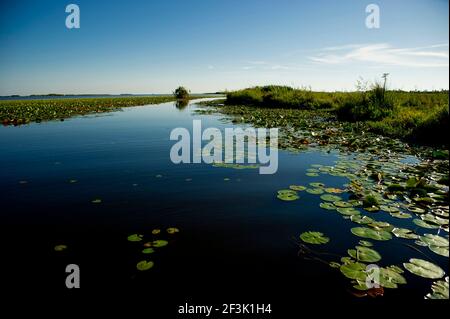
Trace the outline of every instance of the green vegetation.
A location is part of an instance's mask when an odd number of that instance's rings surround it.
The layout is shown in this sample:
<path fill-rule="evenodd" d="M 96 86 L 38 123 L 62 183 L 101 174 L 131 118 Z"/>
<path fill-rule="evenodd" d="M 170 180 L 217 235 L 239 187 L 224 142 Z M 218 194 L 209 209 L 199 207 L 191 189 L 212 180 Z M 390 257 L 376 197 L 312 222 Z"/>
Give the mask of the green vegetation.
<path fill-rule="evenodd" d="M 448 91 L 422 92 L 388 91 L 385 84 L 375 83 L 371 85 L 363 81 L 358 81 L 356 92 L 316 92 L 306 89 L 296 89 L 284 86 L 273 86 L 255 87 L 228 93 L 225 106 L 250 106 L 254 109 L 269 109 L 273 114 L 265 112 L 266 122 L 271 122 L 271 118 L 278 117 L 279 121 L 286 118 L 286 112 L 291 120 L 288 125 L 302 124 L 303 119 L 297 118 L 306 115 L 294 114 L 295 111 L 311 111 L 310 116 L 322 116 L 328 121 L 332 118 L 346 124 L 351 130 L 368 131 L 386 136 L 394 137 L 417 143 L 435 145 L 448 145 L 445 134 L 436 134 L 436 132 L 443 132 L 448 129 L 449 123 Z"/>
<path fill-rule="evenodd" d="M 125 107 L 137 106 L 162 103 L 167 102 L 174 101 L 174 96 L 166 96 L 134 97 L 91 98 L 67 99 L 51 99 L 29 100 L 6 100 L 0 101 L 0 121 L 5 125 L 18 125 L 33 122 L 39 122 L 48 120 L 63 119 L 79 115 L 84 115 L 88 114 L 110 112 Z M 195 96 L 190 99 L 200 98 L 203 96 Z"/>
<path fill-rule="evenodd" d="M 185 100 L 189 99 L 189 94 L 190 94 L 189 90 L 182 86 L 179 86 L 173 93 L 174 97 L 177 99 L 181 100 Z"/>

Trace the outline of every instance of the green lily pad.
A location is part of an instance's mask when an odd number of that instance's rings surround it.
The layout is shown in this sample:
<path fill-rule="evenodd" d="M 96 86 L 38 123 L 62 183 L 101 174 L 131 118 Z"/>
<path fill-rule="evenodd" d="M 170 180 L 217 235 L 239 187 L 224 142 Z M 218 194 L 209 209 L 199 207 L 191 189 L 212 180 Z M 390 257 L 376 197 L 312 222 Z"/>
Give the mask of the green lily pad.
<path fill-rule="evenodd" d="M 137 263 L 136 268 L 141 271 L 145 271 L 152 268 L 154 266 L 154 262 L 152 261 L 148 261 L 144 260 Z"/>
<path fill-rule="evenodd" d="M 446 277 L 445 280 L 440 280 L 433 283 L 431 288 L 433 292 L 428 294 L 424 297 L 427 299 L 444 299 L 448 300 L 449 298 L 449 277 Z"/>
<path fill-rule="evenodd" d="M 449 257 L 449 247 L 442 247 L 430 245 L 429 248 L 432 251 L 437 254 L 445 257 Z"/>
<path fill-rule="evenodd" d="M 378 212 L 380 210 L 378 206 L 367 206 L 369 207 L 364 207 L 364 211 L 365 210 L 369 212 Z"/>
<path fill-rule="evenodd" d="M 387 222 L 379 221 L 375 221 L 371 223 L 370 222 L 369 226 L 377 229 L 390 227 L 394 228 Z"/>
<path fill-rule="evenodd" d="M 440 227 L 437 225 L 433 225 L 426 222 L 420 219 L 415 219 L 414 218 L 413 223 L 420 227 L 430 229 L 437 229 Z"/>
<path fill-rule="evenodd" d="M 310 173 L 306 173 L 305 175 L 311 177 L 317 177 L 320 175 L 318 173 L 308 172 Z"/>
<path fill-rule="evenodd" d="M 316 195 L 320 195 L 324 193 L 323 189 L 319 188 L 315 188 L 313 189 L 309 188 L 305 190 L 307 191 L 306 192 L 310 194 Z"/>
<path fill-rule="evenodd" d="M 348 278 L 356 280 L 365 281 L 367 277 L 366 270 L 366 265 L 362 263 L 356 262 L 350 262 L 352 263 L 345 264 L 340 266 L 340 271 Z"/>
<path fill-rule="evenodd" d="M 374 222 L 375 221 L 371 218 L 367 216 L 364 216 L 357 214 L 350 216 L 350 220 L 356 223 L 366 225 L 364 224 L 369 224 Z"/>
<path fill-rule="evenodd" d="M 325 194 L 320 197 L 323 201 L 333 202 L 340 201 L 343 199 L 339 196 L 329 194 Z"/>
<path fill-rule="evenodd" d="M 380 208 L 380 210 L 390 213 L 395 213 L 400 211 L 401 210 L 397 207 L 393 206 L 381 205 Z"/>
<path fill-rule="evenodd" d="M 291 185 L 288 187 L 292 190 L 297 191 L 302 191 L 306 190 L 306 187 L 305 186 L 297 185 Z"/>
<path fill-rule="evenodd" d="M 426 211 L 423 209 L 418 207 L 412 206 L 408 207 L 408 210 L 411 212 L 418 214 L 424 214 Z"/>
<path fill-rule="evenodd" d="M 351 257 L 345 256 L 341 258 L 341 262 L 344 264 L 346 264 L 353 263 L 354 261 Z"/>
<path fill-rule="evenodd" d="M 423 234 L 425 235 L 420 237 L 421 241 L 422 241 L 431 246 L 431 245 L 441 247 L 448 247 L 449 245 L 449 240 L 443 237 L 437 235 L 429 234 Z"/>
<path fill-rule="evenodd" d="M 337 262 L 331 262 L 329 263 L 330 267 L 335 268 L 340 268 L 341 265 Z"/>
<path fill-rule="evenodd" d="M 316 188 L 321 188 L 325 187 L 325 184 L 317 182 L 313 182 L 309 184 L 311 187 Z"/>
<path fill-rule="evenodd" d="M 150 248 L 146 248 L 142 250 L 142 253 L 146 254 L 150 254 L 154 252 L 154 249 Z"/>
<path fill-rule="evenodd" d="M 325 192 L 335 194 L 343 193 L 344 191 L 344 190 L 337 188 L 324 188 Z"/>
<path fill-rule="evenodd" d="M 371 263 L 381 260 L 381 255 L 376 251 L 368 247 L 362 246 L 356 246 L 355 249 L 350 249 L 349 248 L 348 253 L 350 256 L 358 261 L 366 262 Z"/>
<path fill-rule="evenodd" d="M 420 236 L 414 233 L 410 230 L 405 228 L 394 228 L 392 231 L 393 234 L 397 237 L 407 239 L 416 239 Z"/>
<path fill-rule="evenodd" d="M 407 219 L 412 217 L 412 215 L 408 213 L 402 212 L 393 212 L 395 213 L 390 213 L 391 216 L 396 218 L 403 219 Z"/>
<path fill-rule="evenodd" d="M 155 247 L 160 248 L 158 247 L 163 247 L 167 245 L 168 245 L 168 241 L 164 240 L 156 240 L 152 242 L 152 246 Z"/>
<path fill-rule="evenodd" d="M 299 195 L 298 197 L 297 192 L 290 189 L 286 189 L 282 190 L 279 190 L 277 196 L 278 199 L 285 201 L 292 201 L 297 200 L 299 199 Z"/>
<path fill-rule="evenodd" d="M 403 264 L 406 269 L 410 272 L 418 276 L 426 278 L 435 279 L 439 279 L 443 277 L 445 273 L 440 267 L 430 262 L 420 259 L 415 258 L 411 258 L 408 263 Z"/>
<path fill-rule="evenodd" d="M 54 250 L 58 252 L 63 251 L 67 249 L 67 245 L 60 244 L 62 245 L 56 245 L 54 248 Z"/>
<path fill-rule="evenodd" d="M 141 241 L 143 239 L 143 235 L 137 234 L 133 234 L 127 237 L 128 241 L 136 242 L 137 241 Z"/>
<path fill-rule="evenodd" d="M 343 201 L 336 201 L 332 203 L 337 207 L 344 208 L 349 208 L 354 206 L 351 203 Z"/>
<path fill-rule="evenodd" d="M 300 237 L 301 240 L 307 243 L 314 244 L 324 244 L 328 243 L 330 239 L 328 237 L 324 236 L 324 234 L 320 232 L 309 231 L 301 234 Z"/>
<path fill-rule="evenodd" d="M 383 230 L 377 230 L 365 227 L 356 227 L 351 229 L 351 232 L 355 235 L 360 237 L 367 238 L 375 240 L 384 241 L 392 239 L 392 235 L 388 232 Z"/>
<path fill-rule="evenodd" d="M 343 215 L 349 216 L 356 215 L 360 214 L 360 212 L 352 207 L 348 208 L 344 208 L 340 207 L 336 209 L 338 210 L 337 211 Z"/>
<path fill-rule="evenodd" d="M 386 268 L 390 270 L 391 270 L 400 274 L 404 273 L 403 269 L 396 265 L 392 265 L 387 267 Z"/>
<path fill-rule="evenodd" d="M 95 199 L 90 202 L 94 204 L 98 204 L 102 203 L 102 200 L 101 199 Z"/>
<path fill-rule="evenodd" d="M 329 210 L 336 210 L 336 207 L 331 203 L 320 203 L 320 205 L 319 206 L 324 209 Z"/>
<path fill-rule="evenodd" d="M 392 289 L 398 288 L 398 284 L 406 284 L 407 282 L 405 278 L 399 273 L 391 269 L 387 268 L 380 268 L 379 275 L 379 283 L 382 287 Z"/>
<path fill-rule="evenodd" d="M 448 219 L 439 217 L 432 214 L 424 214 L 426 215 L 421 215 L 422 220 L 423 220 L 430 223 L 442 226 L 444 225 L 448 225 L 449 224 L 449 220 Z"/>
<path fill-rule="evenodd" d="M 367 247 L 372 247 L 373 245 L 371 242 L 363 240 L 360 240 L 359 243 L 359 245 Z"/>
<path fill-rule="evenodd" d="M 174 227 L 169 227 L 171 228 L 167 228 L 167 230 L 166 230 L 168 234 L 174 234 L 179 232 L 179 229 Z"/>
<path fill-rule="evenodd" d="M 160 234 L 161 230 L 159 229 L 153 229 L 152 232 L 153 235 L 157 235 Z"/>

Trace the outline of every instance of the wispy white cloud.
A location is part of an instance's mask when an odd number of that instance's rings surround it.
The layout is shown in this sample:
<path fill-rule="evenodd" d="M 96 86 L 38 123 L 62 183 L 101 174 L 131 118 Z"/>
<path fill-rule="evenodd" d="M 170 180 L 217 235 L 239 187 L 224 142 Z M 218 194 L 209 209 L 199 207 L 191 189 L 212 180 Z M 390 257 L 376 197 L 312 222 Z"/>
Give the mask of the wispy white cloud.
<path fill-rule="evenodd" d="M 318 54 L 309 57 L 310 61 L 323 64 L 345 64 L 359 62 L 382 65 L 389 65 L 411 67 L 449 67 L 449 44 L 439 44 L 421 47 L 403 48 L 396 48 L 387 43 L 377 43 L 375 44 L 352 44 L 340 46 L 323 48 Z"/>
<path fill-rule="evenodd" d="M 247 61 L 248 64 L 255 65 L 267 65 L 268 63 L 268 62 L 260 60 L 255 60 L 251 61 Z"/>

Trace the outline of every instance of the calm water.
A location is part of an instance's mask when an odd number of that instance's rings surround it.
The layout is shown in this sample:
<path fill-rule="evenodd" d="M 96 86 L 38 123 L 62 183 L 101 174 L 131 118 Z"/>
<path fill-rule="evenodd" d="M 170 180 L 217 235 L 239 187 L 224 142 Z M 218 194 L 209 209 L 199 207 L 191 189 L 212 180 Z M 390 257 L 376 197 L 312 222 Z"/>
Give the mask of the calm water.
<path fill-rule="evenodd" d="M 223 128 L 230 125 L 217 116 L 193 114 L 194 104 L 183 110 L 177 109 L 172 102 L 161 105 L 127 108 L 120 112 L 16 127 L 0 127 L 0 193 L 2 198 L 1 217 L 1 233 L 7 237 L 7 264 L 15 275 L 13 280 L 16 288 L 25 287 L 32 280 L 35 289 L 45 286 L 47 290 L 65 291 L 65 264 L 74 263 L 80 265 L 82 290 L 100 291 L 136 288 L 163 298 L 184 302 L 189 295 L 190 300 L 224 302 L 233 298 L 233 302 L 273 302 L 278 299 L 315 298 L 353 300 L 346 290 L 349 282 L 339 271 L 317 261 L 307 261 L 297 256 L 298 248 L 292 239 L 309 230 L 324 231 L 331 239 L 330 244 L 316 248 L 320 251 L 343 256 L 361 240 L 350 233 L 350 228 L 358 225 L 342 219 L 342 215 L 319 209 L 320 196 L 300 192 L 301 199 L 294 202 L 282 202 L 276 198 L 276 191 L 292 184 L 306 185 L 311 182 L 323 182 L 329 187 L 340 187 L 348 181 L 344 178 L 331 176 L 311 177 L 304 175 L 311 164 L 334 165 L 337 154 L 313 151 L 296 154 L 280 151 L 278 172 L 273 175 L 259 175 L 257 169 L 240 170 L 214 167 L 206 164 L 173 164 L 168 156 L 173 142 L 169 140 L 170 131 L 176 127 L 191 128 L 193 118 L 202 119 L 202 125 Z M 127 236 L 134 233 L 147 234 L 151 239 L 151 229 L 177 226 L 181 232 L 175 236 L 161 235 L 163 239 L 171 238 L 169 245 L 152 255 L 143 255 L 141 243 L 127 242 Z M 412 257 L 423 258 L 421 254 L 401 244 L 402 240 L 376 242 L 376 248 L 383 257 L 383 265 L 400 264 Z M 409 284 L 386 292 L 385 299 L 409 298 L 420 300 L 429 292 L 431 282 L 406 273 Z M 136 272 L 135 264 L 144 258 L 155 261 L 154 268 L 146 272 Z M 433 259 L 445 269 L 449 266 L 446 258 L 433 255 Z M 69 248 L 63 253 L 54 253 L 53 246 L 65 243 Z M 401 226 L 407 221 L 377 216 L 378 220 L 386 220 Z M 92 204 L 92 199 L 102 199 L 102 204 Z M 30 273 L 30 267 L 40 275 Z"/>

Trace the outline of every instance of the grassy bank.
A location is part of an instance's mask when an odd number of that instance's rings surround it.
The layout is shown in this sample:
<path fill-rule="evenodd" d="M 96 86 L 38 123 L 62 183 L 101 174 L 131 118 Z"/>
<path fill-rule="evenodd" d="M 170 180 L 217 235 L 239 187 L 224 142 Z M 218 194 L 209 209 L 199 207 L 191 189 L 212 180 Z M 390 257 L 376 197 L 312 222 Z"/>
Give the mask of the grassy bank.
<path fill-rule="evenodd" d="M 242 105 L 275 110 L 285 109 L 298 110 L 324 111 L 335 116 L 340 122 L 355 123 L 354 127 L 359 127 L 382 135 L 399 138 L 409 141 L 433 145 L 449 145 L 443 132 L 448 130 L 449 111 L 448 106 L 448 91 L 421 92 L 387 91 L 382 85 L 376 84 L 368 88 L 364 88 L 354 92 L 314 92 L 310 90 L 293 88 L 281 86 L 274 86 L 256 87 L 228 93 L 225 103 L 229 105 Z"/>
<path fill-rule="evenodd" d="M 125 107 L 138 106 L 168 102 L 176 100 L 171 94 L 166 96 L 134 97 L 91 98 L 67 99 L 52 99 L 30 100 L 8 100 L 0 101 L 0 121 L 5 125 L 18 125 L 26 123 L 68 118 L 73 116 L 109 112 Z M 195 96 L 190 99 L 200 98 L 203 96 Z"/>

